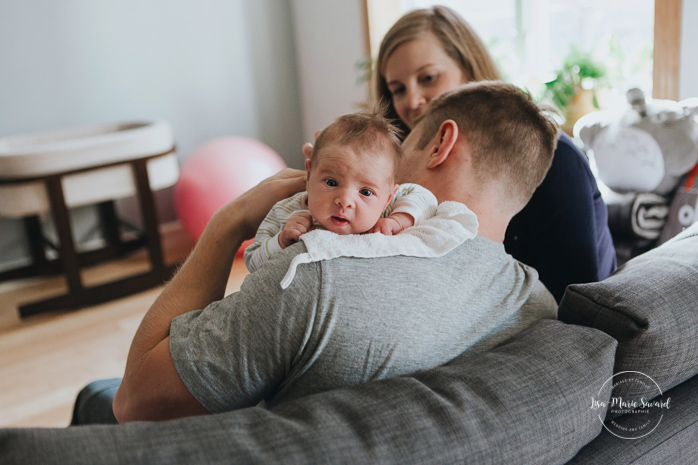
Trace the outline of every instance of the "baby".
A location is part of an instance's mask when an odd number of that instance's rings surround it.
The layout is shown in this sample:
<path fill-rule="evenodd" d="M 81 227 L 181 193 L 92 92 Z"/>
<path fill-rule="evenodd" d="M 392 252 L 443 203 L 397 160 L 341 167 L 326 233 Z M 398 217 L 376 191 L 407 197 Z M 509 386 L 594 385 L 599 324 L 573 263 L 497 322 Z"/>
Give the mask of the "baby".
<path fill-rule="evenodd" d="M 316 140 L 312 155 L 306 162 L 307 190 L 277 203 L 259 227 L 253 243 L 245 249 L 244 258 L 249 271 L 254 271 L 272 255 L 298 241 L 301 235 L 315 228 L 322 228 L 341 235 L 379 232 L 388 235 L 395 234 L 434 215 L 439 202 L 430 191 L 416 184 L 397 185 L 395 181 L 397 169 L 402 153 L 400 141 L 394 128 L 385 117 L 382 108 L 341 116 L 322 131 Z"/>

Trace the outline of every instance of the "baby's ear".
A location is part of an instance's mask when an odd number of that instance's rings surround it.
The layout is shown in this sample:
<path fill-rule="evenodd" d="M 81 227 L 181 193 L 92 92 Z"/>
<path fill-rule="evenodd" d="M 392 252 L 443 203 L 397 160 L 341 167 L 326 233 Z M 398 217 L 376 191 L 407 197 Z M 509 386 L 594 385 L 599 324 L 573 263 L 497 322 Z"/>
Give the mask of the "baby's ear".
<path fill-rule="evenodd" d="M 310 159 L 306 159 L 305 163 L 306 173 L 306 192 L 308 189 L 308 187 L 311 169 L 311 161 Z"/>
<path fill-rule="evenodd" d="M 395 184 L 391 193 L 388 199 L 384 208 L 387 208 L 388 204 L 390 204 L 391 201 L 399 187 L 399 184 Z"/>
<path fill-rule="evenodd" d="M 310 159 L 312 155 L 313 149 L 313 144 L 309 143 L 306 142 L 302 147 L 302 151 L 306 159 Z"/>

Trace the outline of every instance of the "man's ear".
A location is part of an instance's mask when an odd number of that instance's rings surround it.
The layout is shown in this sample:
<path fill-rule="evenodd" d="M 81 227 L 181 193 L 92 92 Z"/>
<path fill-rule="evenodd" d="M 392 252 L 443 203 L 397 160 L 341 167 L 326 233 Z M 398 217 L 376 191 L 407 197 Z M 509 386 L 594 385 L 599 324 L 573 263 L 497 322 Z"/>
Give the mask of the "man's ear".
<path fill-rule="evenodd" d="M 459 132 L 457 124 L 454 120 L 449 119 L 443 122 L 439 128 L 436 137 L 438 138 L 436 142 L 432 147 L 429 156 L 428 168 L 434 168 L 442 164 L 452 152 L 458 137 Z"/>

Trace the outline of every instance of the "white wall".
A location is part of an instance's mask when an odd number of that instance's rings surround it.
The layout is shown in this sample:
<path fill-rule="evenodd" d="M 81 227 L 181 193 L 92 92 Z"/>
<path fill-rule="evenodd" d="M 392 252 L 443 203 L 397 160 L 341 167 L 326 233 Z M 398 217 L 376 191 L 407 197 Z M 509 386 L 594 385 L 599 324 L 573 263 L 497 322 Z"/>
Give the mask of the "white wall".
<path fill-rule="evenodd" d="M 358 111 L 360 103 L 366 100 L 366 85 L 356 83 L 360 73 L 356 69 L 356 63 L 364 57 L 362 13 L 360 0 L 291 0 L 292 4 L 295 33 L 298 73 L 302 111 L 303 133 L 306 141 L 312 141 L 315 131 L 322 129 L 342 114 Z"/>
<path fill-rule="evenodd" d="M 222 135 L 242 135 L 258 139 L 273 147 L 291 166 L 302 167 L 300 106 L 296 76 L 295 48 L 290 0 L 60 0 L 1 0 L 0 5 L 0 136 L 69 126 L 137 118 L 163 118 L 172 124 L 181 160 L 203 142 Z M 0 261 L 21 252 L 21 227 L 0 219 Z M 169 189 L 157 199 L 165 221 L 174 218 Z"/>
<path fill-rule="evenodd" d="M 293 36 L 288 0 L 193 0 L 173 2 L 169 0 L 63 0 L 56 2 L 41 0 L 4 0 L 0 5 L 0 135 L 41 130 L 62 126 L 132 118 L 165 118 L 172 123 L 182 157 L 186 157 L 196 146 L 213 137 L 226 134 L 238 134 L 262 139 L 290 161 L 298 150 L 289 146 L 300 141 Z"/>
<path fill-rule="evenodd" d="M 698 1 L 694 0 L 683 0 L 682 5 L 681 46 L 681 57 L 679 89 L 679 100 L 692 97 L 698 97 L 698 31 L 695 26 L 698 22 Z"/>

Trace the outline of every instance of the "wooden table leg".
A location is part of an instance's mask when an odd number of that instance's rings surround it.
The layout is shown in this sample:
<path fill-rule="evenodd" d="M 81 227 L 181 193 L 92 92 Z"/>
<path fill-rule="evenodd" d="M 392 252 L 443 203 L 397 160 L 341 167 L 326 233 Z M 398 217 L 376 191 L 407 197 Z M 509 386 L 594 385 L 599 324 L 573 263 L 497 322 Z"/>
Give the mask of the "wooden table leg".
<path fill-rule="evenodd" d="M 26 236 L 29 244 L 33 264 L 42 269 L 47 263 L 45 248 L 45 243 L 42 231 L 40 220 L 38 216 L 35 215 L 23 218 Z"/>
<path fill-rule="evenodd" d="M 101 229 L 108 246 L 112 246 L 119 251 L 121 240 L 119 229 L 119 221 L 116 212 L 114 202 L 113 200 L 109 200 L 97 204 L 100 220 Z"/>
<path fill-rule="evenodd" d="M 142 219 L 147 239 L 147 245 L 153 271 L 158 276 L 162 276 L 164 280 L 169 278 L 169 276 L 164 276 L 165 270 L 156 209 L 155 208 L 154 197 L 150 186 L 147 169 L 147 160 L 138 160 L 132 163 L 135 177 Z"/>
<path fill-rule="evenodd" d="M 62 185 L 62 180 L 61 176 L 52 176 L 46 179 L 49 199 L 54 220 L 60 243 L 60 253 L 63 266 L 63 271 L 66 277 L 70 294 L 73 296 L 75 305 L 80 305 L 79 297 L 83 290 L 83 286 L 80 274 L 80 269 L 73 239 L 68 209 L 65 202 Z"/>
<path fill-rule="evenodd" d="M 131 161 L 140 209 L 145 231 L 145 238 L 140 237 L 134 240 L 124 241 L 119 236 L 119 225 L 112 201 L 108 201 L 98 205 L 107 243 L 105 249 L 77 253 L 73 239 L 69 211 L 66 205 L 62 184 L 62 177 L 69 173 L 48 176 L 44 178 L 60 244 L 59 248 L 61 271 L 65 274 L 70 292 L 66 294 L 20 306 L 19 311 L 22 317 L 53 310 L 72 309 L 97 304 L 122 297 L 161 285 L 173 275 L 176 265 L 165 266 L 153 193 L 151 189 L 147 169 L 147 162 L 151 157 Z M 147 248 L 152 268 L 147 272 L 98 285 L 87 287 L 83 285 L 80 273 L 81 268 L 133 250 L 144 244 Z M 33 254 L 38 255 L 39 241 L 32 242 Z M 49 264 L 58 265 L 57 261 L 50 260 Z"/>

